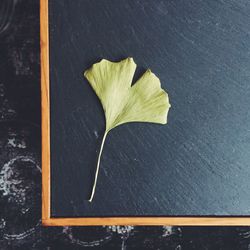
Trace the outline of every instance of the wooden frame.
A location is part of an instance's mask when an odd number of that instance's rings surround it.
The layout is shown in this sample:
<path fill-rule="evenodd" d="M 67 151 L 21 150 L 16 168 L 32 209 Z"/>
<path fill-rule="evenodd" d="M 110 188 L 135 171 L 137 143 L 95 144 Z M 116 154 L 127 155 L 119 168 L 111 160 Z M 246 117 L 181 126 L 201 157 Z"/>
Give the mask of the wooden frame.
<path fill-rule="evenodd" d="M 41 58 L 41 99 L 42 121 L 42 224 L 48 226 L 95 225 L 183 225 L 202 225 L 206 226 L 225 225 L 250 225 L 250 217 L 115 217 L 91 218 L 87 217 L 81 218 L 55 218 L 51 217 L 50 208 L 51 208 L 50 199 L 51 186 L 50 185 L 50 113 L 49 76 L 49 31 L 48 8 L 48 0 L 40 0 L 40 36 Z"/>

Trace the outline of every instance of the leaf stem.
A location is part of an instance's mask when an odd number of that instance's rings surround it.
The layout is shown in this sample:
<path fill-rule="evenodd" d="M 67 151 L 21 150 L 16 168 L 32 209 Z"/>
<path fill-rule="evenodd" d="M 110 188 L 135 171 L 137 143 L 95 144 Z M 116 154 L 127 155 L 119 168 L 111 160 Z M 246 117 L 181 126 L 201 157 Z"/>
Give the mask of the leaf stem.
<path fill-rule="evenodd" d="M 101 156 L 102 154 L 103 148 L 107 134 L 108 134 L 108 131 L 105 131 L 102 141 L 98 157 L 97 165 L 96 170 L 94 182 L 92 189 L 91 195 L 89 200 L 87 201 L 92 202 L 95 192 L 97 181 L 100 165 Z"/>

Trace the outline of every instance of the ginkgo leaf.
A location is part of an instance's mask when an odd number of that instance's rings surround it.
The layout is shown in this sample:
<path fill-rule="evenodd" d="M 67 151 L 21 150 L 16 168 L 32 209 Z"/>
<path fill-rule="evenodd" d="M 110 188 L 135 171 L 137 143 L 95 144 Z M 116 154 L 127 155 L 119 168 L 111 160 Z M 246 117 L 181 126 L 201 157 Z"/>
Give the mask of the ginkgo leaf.
<path fill-rule="evenodd" d="M 101 155 L 106 137 L 109 131 L 119 125 L 130 122 L 147 122 L 163 124 L 167 124 L 167 117 L 170 106 L 168 95 L 161 87 L 159 78 L 148 69 L 132 87 L 131 85 L 136 68 L 136 64 L 132 58 L 128 58 L 119 62 L 112 62 L 104 59 L 94 65 L 89 69 L 84 72 L 84 74 L 100 100 L 105 114 L 106 123 L 106 127 L 99 154 L 97 164 L 97 166 L 94 183 L 89 201 L 91 202 L 94 196 L 100 163 Z"/>

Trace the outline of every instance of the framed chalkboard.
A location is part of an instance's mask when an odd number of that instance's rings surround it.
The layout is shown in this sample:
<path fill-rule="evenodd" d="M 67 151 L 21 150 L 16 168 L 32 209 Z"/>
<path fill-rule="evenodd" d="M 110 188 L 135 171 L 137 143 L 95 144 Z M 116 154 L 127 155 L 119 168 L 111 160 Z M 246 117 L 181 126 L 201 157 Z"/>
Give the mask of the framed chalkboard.
<path fill-rule="evenodd" d="M 41 0 L 41 78 L 42 100 L 42 181 L 43 199 L 42 220 L 44 225 L 112 225 L 116 224 L 149 225 L 177 224 L 182 225 L 236 225 L 250 224 L 250 199 L 248 193 L 250 186 L 250 150 L 250 73 L 250 58 L 249 54 L 250 34 L 249 17 L 236 11 L 233 1 L 229 1 L 226 13 L 219 1 L 149 0 L 109 0 L 105 1 L 93 0 Z M 97 157 L 105 124 L 101 104 L 83 75 L 83 71 L 104 57 L 115 62 L 127 57 L 133 57 L 137 65 L 134 81 L 149 67 L 161 80 L 162 87 L 168 91 L 172 105 L 166 126 L 152 124 L 132 123 L 119 126 L 110 134 L 104 149 L 95 198 L 91 204 L 87 201 L 92 186 Z"/>

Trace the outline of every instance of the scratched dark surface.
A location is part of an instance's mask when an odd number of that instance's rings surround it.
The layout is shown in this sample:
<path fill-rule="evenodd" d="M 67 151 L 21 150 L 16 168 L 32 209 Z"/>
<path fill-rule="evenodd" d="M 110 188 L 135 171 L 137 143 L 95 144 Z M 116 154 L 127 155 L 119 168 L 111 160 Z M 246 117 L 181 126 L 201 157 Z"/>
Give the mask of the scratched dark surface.
<path fill-rule="evenodd" d="M 52 216 L 114 216 L 125 215 L 129 216 L 152 215 L 250 215 L 249 183 L 250 171 L 250 45 L 250 1 L 208 1 L 116 0 L 101 1 L 95 0 L 51 0 L 50 5 L 51 133 L 52 211 Z M 97 157 L 97 153 L 104 130 L 104 120 L 102 108 L 92 89 L 82 75 L 82 71 L 102 58 L 116 61 L 131 55 L 139 66 L 136 78 L 148 67 L 161 79 L 162 87 L 168 91 L 172 106 L 166 126 L 142 123 L 127 124 L 116 128 L 109 134 L 104 149 L 94 202 L 90 203 L 86 200 L 90 194 Z"/>
<path fill-rule="evenodd" d="M 133 226 L 119 227 L 41 227 L 41 207 L 40 138 L 40 86 L 39 55 L 39 0 L 1 0 L 0 5 L 0 250 L 7 250 L 16 249 L 23 250 L 32 249 L 39 250 L 100 249 L 111 250 L 124 249 L 181 250 L 203 249 L 210 250 L 246 250 L 250 248 L 250 227 L 137 227 Z M 236 10 L 241 14 L 243 7 Z M 226 1 L 232 4 L 237 2 Z"/>

